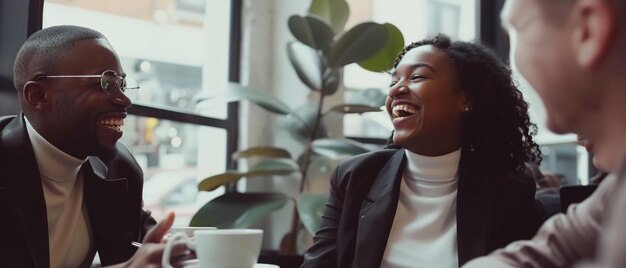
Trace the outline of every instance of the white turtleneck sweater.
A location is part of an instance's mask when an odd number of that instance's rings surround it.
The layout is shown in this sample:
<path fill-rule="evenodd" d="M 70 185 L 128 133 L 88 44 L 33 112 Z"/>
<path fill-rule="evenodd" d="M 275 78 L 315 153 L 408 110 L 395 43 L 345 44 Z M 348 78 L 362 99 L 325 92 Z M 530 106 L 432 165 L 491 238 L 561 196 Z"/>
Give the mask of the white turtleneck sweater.
<path fill-rule="evenodd" d="M 79 267 L 91 252 L 91 238 L 86 207 L 83 202 L 83 177 L 79 169 L 88 159 L 78 159 L 60 150 L 49 142 L 37 132 L 26 118 L 25 119 L 28 135 L 33 147 L 34 154 L 39 168 L 47 212 L 49 245 L 50 267 Z"/>
<path fill-rule="evenodd" d="M 461 154 L 461 149 L 443 156 L 430 157 L 419 155 L 406 150 L 407 164 L 401 184 L 399 199 L 395 217 L 387 243 L 381 267 L 458 267 L 457 248 L 456 202 L 458 179 L 457 172 Z"/>

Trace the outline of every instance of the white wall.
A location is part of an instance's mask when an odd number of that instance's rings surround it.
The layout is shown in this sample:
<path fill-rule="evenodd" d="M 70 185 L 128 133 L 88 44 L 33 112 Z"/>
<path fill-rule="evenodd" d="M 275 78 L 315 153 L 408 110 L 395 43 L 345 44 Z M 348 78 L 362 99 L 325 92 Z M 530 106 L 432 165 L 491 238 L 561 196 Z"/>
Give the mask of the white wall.
<path fill-rule="evenodd" d="M 279 98 L 283 101 L 289 103 L 292 107 L 304 103 L 305 97 L 301 96 L 300 92 L 305 92 L 295 87 L 301 86 L 297 76 L 288 74 L 293 72 L 286 56 L 285 47 L 290 35 L 285 23 L 289 15 L 302 12 L 306 7 L 306 1 L 251 0 L 244 2 L 242 13 L 243 16 L 241 78 L 243 84 Z M 275 136 L 280 131 L 275 131 L 277 116 L 268 112 L 253 104 L 245 102 L 241 104 L 241 131 L 240 144 L 241 148 L 263 145 L 286 146 L 279 142 L 275 142 Z M 265 229 L 263 247 L 269 249 L 278 249 L 282 238 L 289 228 L 294 205 L 290 203 L 281 210 L 276 212 L 259 226 Z M 279 191 L 295 195 L 298 189 L 297 178 L 257 178 L 248 180 L 246 187 L 252 191 Z M 291 148 L 293 154 L 299 148 Z"/>

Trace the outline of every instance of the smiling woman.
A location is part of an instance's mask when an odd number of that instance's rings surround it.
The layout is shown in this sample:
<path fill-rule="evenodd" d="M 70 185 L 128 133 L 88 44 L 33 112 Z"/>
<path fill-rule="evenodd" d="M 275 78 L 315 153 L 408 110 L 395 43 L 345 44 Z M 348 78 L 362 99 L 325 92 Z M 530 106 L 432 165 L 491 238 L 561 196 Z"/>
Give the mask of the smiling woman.
<path fill-rule="evenodd" d="M 488 50 L 480 45 L 464 42 L 451 42 L 447 36 L 439 36 L 408 45 L 396 59 L 386 107 L 394 128 L 392 148 L 357 156 L 340 164 L 331 178 L 331 195 L 326 207 L 320 229 L 315 236 L 313 245 L 305 254 L 305 267 L 457 267 L 473 258 L 484 255 L 512 241 L 532 237 L 538 226 L 534 206 L 534 180 L 525 173 L 525 162 L 541 162 L 539 150 L 532 137 L 535 127 L 529 120 L 527 113 L 528 106 L 511 79 L 510 70 Z"/>
<path fill-rule="evenodd" d="M 454 151 L 459 148 L 461 132 L 461 116 L 470 105 L 468 100 L 456 81 L 456 75 L 453 63 L 443 52 L 432 46 L 421 46 L 407 52 L 397 64 L 395 70 L 392 74 L 392 81 L 390 91 L 386 103 L 387 110 L 391 111 L 390 116 L 395 129 L 394 142 L 395 143 L 416 153 L 428 156 L 442 155 Z M 418 142 L 425 139 L 431 142 Z"/>

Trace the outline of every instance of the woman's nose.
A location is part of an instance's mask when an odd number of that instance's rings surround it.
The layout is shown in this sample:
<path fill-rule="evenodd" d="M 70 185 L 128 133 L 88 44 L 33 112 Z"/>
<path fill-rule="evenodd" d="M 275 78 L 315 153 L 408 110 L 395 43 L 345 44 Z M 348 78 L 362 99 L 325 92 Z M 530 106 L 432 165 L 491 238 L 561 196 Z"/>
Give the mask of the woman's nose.
<path fill-rule="evenodd" d="M 389 95 L 392 98 L 394 98 L 400 95 L 405 94 L 409 92 L 409 90 L 407 86 L 404 82 L 400 81 L 390 88 Z"/>

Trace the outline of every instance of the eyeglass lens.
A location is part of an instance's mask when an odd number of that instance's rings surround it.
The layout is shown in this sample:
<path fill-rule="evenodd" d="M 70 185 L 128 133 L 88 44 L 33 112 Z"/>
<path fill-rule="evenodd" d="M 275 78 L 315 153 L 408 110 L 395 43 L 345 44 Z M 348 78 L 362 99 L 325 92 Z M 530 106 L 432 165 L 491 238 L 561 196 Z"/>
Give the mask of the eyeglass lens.
<path fill-rule="evenodd" d="M 124 78 L 120 77 L 116 73 L 112 71 L 107 71 L 109 72 L 104 72 L 101 79 L 101 86 L 104 91 L 109 94 L 111 94 L 117 91 L 118 90 L 125 91 L 125 83 Z"/>

